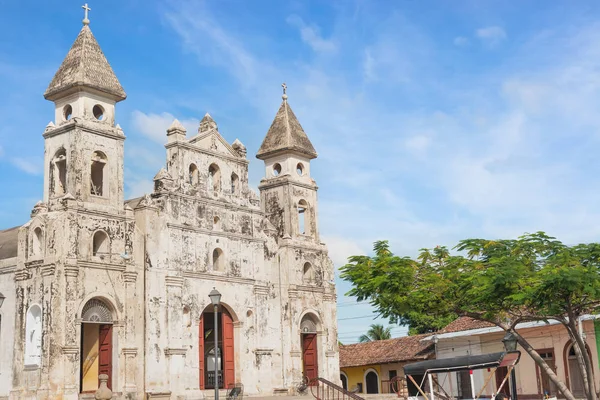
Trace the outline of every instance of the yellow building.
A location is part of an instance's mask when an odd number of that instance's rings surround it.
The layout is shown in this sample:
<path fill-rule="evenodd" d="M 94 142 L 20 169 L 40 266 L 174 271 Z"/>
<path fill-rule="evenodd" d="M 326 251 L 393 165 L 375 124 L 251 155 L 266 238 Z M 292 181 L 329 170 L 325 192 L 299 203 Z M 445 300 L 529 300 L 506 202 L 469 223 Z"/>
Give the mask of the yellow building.
<path fill-rule="evenodd" d="M 403 366 L 408 363 L 434 358 L 434 344 L 429 341 L 422 341 L 427 335 L 417 335 L 398 338 L 346 345 L 340 345 L 340 376 L 343 388 L 360 393 L 392 393 L 389 382 L 393 378 L 397 376 L 403 377 Z M 415 395 L 417 390 L 409 385 L 409 392 L 414 389 Z"/>

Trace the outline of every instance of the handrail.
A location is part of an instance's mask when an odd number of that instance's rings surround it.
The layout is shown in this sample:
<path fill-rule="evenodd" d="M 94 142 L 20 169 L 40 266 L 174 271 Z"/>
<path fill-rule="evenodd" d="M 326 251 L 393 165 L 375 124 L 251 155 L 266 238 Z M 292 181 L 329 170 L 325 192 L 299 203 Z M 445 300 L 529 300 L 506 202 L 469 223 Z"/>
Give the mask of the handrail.
<path fill-rule="evenodd" d="M 337 385 L 330 381 L 323 378 L 318 377 L 310 380 L 308 384 L 310 388 L 312 396 L 319 400 L 344 400 L 348 398 L 356 400 L 365 400 L 356 394 L 349 391 Z M 317 394 L 313 393 L 316 387 Z M 322 382 L 322 385 L 318 384 Z"/>

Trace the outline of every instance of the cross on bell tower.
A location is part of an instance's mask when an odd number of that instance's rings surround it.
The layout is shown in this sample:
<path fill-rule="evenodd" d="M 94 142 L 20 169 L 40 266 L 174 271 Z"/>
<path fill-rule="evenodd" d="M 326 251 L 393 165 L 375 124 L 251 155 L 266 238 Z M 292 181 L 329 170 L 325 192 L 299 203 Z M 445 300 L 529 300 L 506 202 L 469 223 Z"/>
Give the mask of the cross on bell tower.
<path fill-rule="evenodd" d="M 82 21 L 84 25 L 88 25 L 90 22 L 90 20 L 88 18 L 88 12 L 91 11 L 91 8 L 89 8 L 87 3 L 85 3 L 82 7 L 84 10 L 84 17 L 83 21 Z"/>

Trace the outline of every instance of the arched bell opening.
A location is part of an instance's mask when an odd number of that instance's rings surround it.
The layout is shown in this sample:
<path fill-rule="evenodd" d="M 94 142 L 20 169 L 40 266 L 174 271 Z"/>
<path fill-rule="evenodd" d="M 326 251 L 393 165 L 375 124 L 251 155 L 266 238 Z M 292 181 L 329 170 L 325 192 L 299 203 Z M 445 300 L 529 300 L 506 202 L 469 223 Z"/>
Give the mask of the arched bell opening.
<path fill-rule="evenodd" d="M 108 375 L 108 379 L 107 386 L 112 389 L 113 361 L 113 328 L 114 314 L 112 308 L 105 302 L 98 298 L 93 298 L 85 304 L 81 313 L 81 340 L 80 375 L 79 380 L 81 393 L 93 393 L 99 388 L 99 375 L 104 374 Z"/>
<path fill-rule="evenodd" d="M 230 311 L 226 305 L 222 304 L 218 308 L 215 321 L 215 311 L 213 305 L 207 306 L 200 317 L 199 330 L 200 389 L 214 389 L 218 381 L 219 388 L 228 388 L 235 383 L 235 359 L 234 322 L 238 320 L 234 313 Z M 215 332 L 216 331 L 217 345 L 215 348 Z"/>

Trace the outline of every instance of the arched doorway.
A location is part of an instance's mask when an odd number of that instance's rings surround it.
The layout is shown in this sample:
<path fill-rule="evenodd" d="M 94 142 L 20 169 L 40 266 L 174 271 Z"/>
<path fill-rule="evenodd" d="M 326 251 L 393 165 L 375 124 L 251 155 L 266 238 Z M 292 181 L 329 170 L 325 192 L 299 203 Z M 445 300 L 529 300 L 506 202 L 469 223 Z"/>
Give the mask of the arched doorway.
<path fill-rule="evenodd" d="M 580 398 L 585 397 L 585 392 L 583 379 L 578 363 L 574 347 L 572 342 L 568 342 L 565 348 L 565 365 L 568 376 L 567 380 L 569 388 L 575 397 Z M 589 348 L 586 343 L 586 350 L 591 360 L 591 354 Z"/>
<path fill-rule="evenodd" d="M 369 370 L 365 375 L 365 379 L 366 393 L 369 394 L 375 394 L 379 393 L 379 378 L 377 374 L 374 370 Z"/>
<path fill-rule="evenodd" d="M 113 317 L 112 312 L 108 305 L 100 299 L 95 298 L 88 301 L 82 309 L 80 373 L 80 390 L 82 393 L 87 392 L 95 392 L 99 386 L 99 375 L 104 374 L 108 375 L 108 379 L 107 386 L 112 389 L 112 378 L 113 362 L 112 358 L 113 346 Z"/>
<path fill-rule="evenodd" d="M 348 390 L 348 380 L 347 375 L 343 372 L 341 372 L 340 377 L 343 389 Z"/>
<path fill-rule="evenodd" d="M 312 315 L 308 314 L 303 317 L 300 327 L 301 329 L 302 357 L 303 363 L 303 373 L 310 383 L 310 381 L 317 378 L 319 369 L 318 366 L 317 332 L 317 325 L 315 319 Z M 312 384 L 316 384 L 316 380 L 315 382 Z"/>
<path fill-rule="evenodd" d="M 214 389 L 217 382 L 220 388 L 228 388 L 235 383 L 234 346 L 234 335 L 233 318 L 231 314 L 225 307 L 221 306 L 217 316 L 217 337 L 218 345 L 215 352 L 215 315 L 213 306 L 209 305 L 202 314 L 200 320 L 199 329 L 200 385 L 200 389 Z M 215 363 L 219 371 L 215 375 Z"/>

